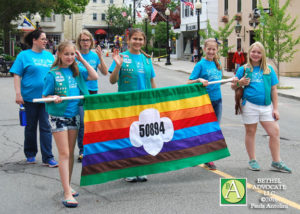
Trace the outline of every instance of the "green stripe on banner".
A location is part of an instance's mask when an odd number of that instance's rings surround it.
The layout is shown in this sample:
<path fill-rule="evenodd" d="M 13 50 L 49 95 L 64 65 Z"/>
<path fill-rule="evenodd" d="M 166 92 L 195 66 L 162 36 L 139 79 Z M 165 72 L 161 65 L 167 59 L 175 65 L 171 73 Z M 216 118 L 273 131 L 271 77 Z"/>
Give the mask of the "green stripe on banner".
<path fill-rule="evenodd" d="M 92 95 L 85 95 L 84 110 L 93 110 L 104 109 L 125 107 L 137 105 L 143 105 L 162 102 L 177 100 L 194 97 L 201 96 L 207 93 L 206 88 L 202 86 L 202 83 L 195 83 L 197 84 L 192 84 L 176 86 L 146 90 L 123 92 L 112 93 Z"/>
<path fill-rule="evenodd" d="M 176 170 L 197 165 L 198 164 L 204 163 L 223 158 L 230 156 L 230 154 L 227 148 L 219 150 L 205 154 L 194 157 L 185 158 L 183 159 L 165 162 L 158 163 L 154 164 L 135 167 L 126 168 L 92 175 L 81 176 L 81 180 L 80 185 L 83 186 L 98 184 L 118 179 L 132 176 L 136 176 L 152 174 L 159 173 Z"/>

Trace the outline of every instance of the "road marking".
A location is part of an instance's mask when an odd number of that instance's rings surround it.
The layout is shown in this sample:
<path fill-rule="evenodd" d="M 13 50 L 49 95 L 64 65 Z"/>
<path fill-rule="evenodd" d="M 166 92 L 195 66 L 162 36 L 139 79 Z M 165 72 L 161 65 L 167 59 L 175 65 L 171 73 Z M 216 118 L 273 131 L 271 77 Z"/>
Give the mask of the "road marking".
<path fill-rule="evenodd" d="M 288 205 L 290 207 L 296 208 L 296 209 L 300 210 L 300 204 L 298 204 L 294 202 L 280 196 L 275 194 L 270 194 L 272 195 L 268 195 L 268 197 L 276 199 L 278 201 Z M 210 171 L 216 174 L 217 174 L 222 177 L 227 178 L 236 178 L 224 172 L 217 170 L 210 170 L 203 164 L 198 165 L 198 166 Z M 264 191 L 261 189 L 257 188 L 253 189 L 254 185 L 251 184 L 247 182 L 247 188 L 261 194 L 264 194 Z"/>

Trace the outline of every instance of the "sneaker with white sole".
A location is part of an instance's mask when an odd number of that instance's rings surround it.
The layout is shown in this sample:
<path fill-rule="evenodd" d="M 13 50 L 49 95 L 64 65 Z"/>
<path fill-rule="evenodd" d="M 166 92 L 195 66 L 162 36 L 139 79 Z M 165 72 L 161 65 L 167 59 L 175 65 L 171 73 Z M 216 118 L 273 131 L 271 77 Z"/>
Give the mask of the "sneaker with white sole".
<path fill-rule="evenodd" d="M 56 159 L 52 158 L 50 159 L 49 159 L 47 163 L 44 163 L 42 164 L 51 168 L 59 167 L 58 166 L 58 162 L 54 160 Z"/>
<path fill-rule="evenodd" d="M 273 170 L 281 172 L 290 173 L 292 172 L 292 170 L 286 166 L 284 162 L 283 161 L 277 162 L 272 161 L 272 162 L 271 166 Z"/>
<path fill-rule="evenodd" d="M 124 180 L 127 182 L 134 183 L 132 182 L 137 182 L 137 177 L 136 176 L 134 177 L 126 177 Z"/>
<path fill-rule="evenodd" d="M 260 171 L 260 167 L 257 161 L 253 159 L 254 160 L 250 160 L 249 163 L 249 169 L 253 171 Z"/>
<path fill-rule="evenodd" d="M 216 170 L 216 164 L 215 166 L 214 162 L 207 162 L 209 163 L 204 163 L 207 168 L 211 170 Z"/>
<path fill-rule="evenodd" d="M 28 157 L 27 159 L 26 157 L 26 162 L 29 164 L 35 164 L 36 162 L 36 161 L 35 157 Z"/>
<path fill-rule="evenodd" d="M 140 182 L 146 182 L 148 180 L 146 175 L 141 175 L 143 176 L 137 176 L 137 181 Z"/>

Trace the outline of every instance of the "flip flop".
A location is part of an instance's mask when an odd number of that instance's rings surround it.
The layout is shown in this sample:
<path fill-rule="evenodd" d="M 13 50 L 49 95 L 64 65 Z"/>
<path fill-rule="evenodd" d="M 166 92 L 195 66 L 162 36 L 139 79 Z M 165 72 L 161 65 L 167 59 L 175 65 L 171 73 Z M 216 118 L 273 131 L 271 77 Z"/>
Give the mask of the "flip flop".
<path fill-rule="evenodd" d="M 78 202 L 74 199 L 69 199 L 71 200 L 63 200 L 62 203 L 65 207 L 70 208 L 74 208 L 78 206 Z"/>
<path fill-rule="evenodd" d="M 78 197 L 79 195 L 80 194 L 73 189 L 71 189 L 72 196 L 74 197 Z"/>

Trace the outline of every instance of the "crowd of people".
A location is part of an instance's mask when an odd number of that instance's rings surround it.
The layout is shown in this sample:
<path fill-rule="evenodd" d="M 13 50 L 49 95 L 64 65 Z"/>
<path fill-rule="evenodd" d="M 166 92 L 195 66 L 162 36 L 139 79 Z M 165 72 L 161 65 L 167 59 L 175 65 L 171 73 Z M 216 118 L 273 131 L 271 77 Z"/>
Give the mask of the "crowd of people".
<path fill-rule="evenodd" d="M 73 96 L 99 93 L 97 69 L 104 75 L 110 74 L 110 84 L 118 83 L 118 92 L 127 91 L 142 90 L 156 88 L 155 73 L 150 56 L 143 52 L 142 48 L 146 40 L 145 34 L 139 29 L 131 29 L 127 39 L 128 49 L 120 54 L 119 49 L 115 49 L 112 54 L 113 62 L 108 69 L 103 59 L 101 47 L 97 46 L 93 52 L 94 40 L 92 34 L 85 29 L 79 34 L 75 45 L 69 41 L 61 42 L 57 47 L 56 58 L 49 52 L 45 50 L 47 44 L 46 33 L 39 29 L 29 33 L 24 40 L 32 48 L 23 51 L 19 54 L 10 72 L 14 74 L 14 85 L 16 96 L 15 100 L 17 104 L 23 104 L 26 110 L 27 118 L 27 123 L 24 134 L 24 151 L 27 163 L 31 164 L 36 163 L 36 156 L 38 151 L 37 134 L 37 125 L 39 125 L 40 146 L 43 164 L 53 168 L 59 166 L 59 171 L 64 194 L 63 204 L 67 207 L 78 207 L 78 202 L 75 198 L 80 194 L 71 187 L 71 178 L 73 169 L 75 145 L 77 140 L 79 151 L 79 161 L 81 161 L 84 154 L 82 142 L 84 130 L 82 101 L 76 100 L 62 101 L 62 96 Z M 261 170 L 255 155 L 255 138 L 258 121 L 270 137 L 269 143 L 272 159 L 271 166 L 278 171 L 291 173 L 291 171 L 280 158 L 279 119 L 277 91 L 276 86 L 278 80 L 272 66 L 267 65 L 265 50 L 261 43 L 256 42 L 249 48 L 247 61 L 245 65 L 240 64 L 237 70 L 236 75 L 232 82 L 232 89 L 244 88 L 241 106 L 242 117 L 246 132 L 245 137 L 245 144 L 249 159 L 249 169 L 256 171 Z M 222 66 L 218 56 L 218 48 L 219 44 L 217 40 L 210 38 L 205 41 L 203 50 L 205 55 L 195 66 L 188 80 L 187 84 L 202 83 L 206 87 L 217 119 L 220 124 L 222 115 L 222 97 L 220 84 L 207 85 L 209 81 L 222 80 Z M 129 182 L 147 182 L 147 175 L 124 178 Z M 54 158 L 52 152 L 52 134 L 55 140 L 59 158 L 59 163 Z M 54 102 L 38 103 L 33 103 L 33 98 L 54 98 Z M 211 171 L 216 169 L 215 163 L 204 163 Z"/>

